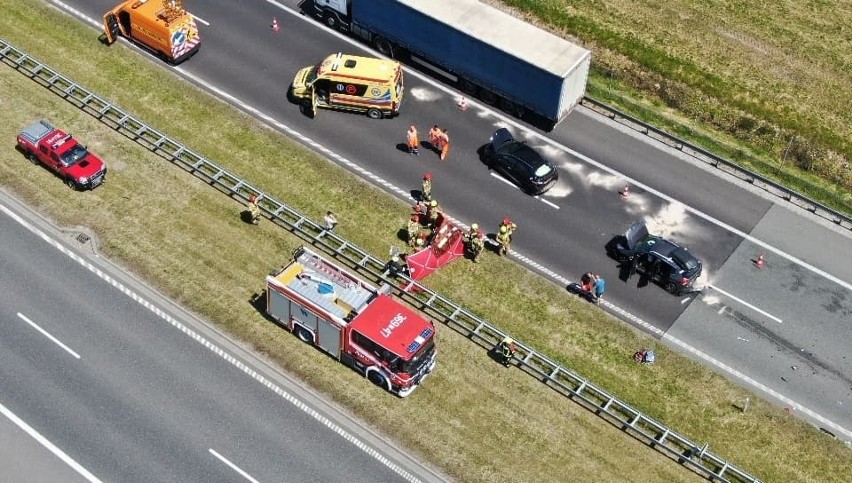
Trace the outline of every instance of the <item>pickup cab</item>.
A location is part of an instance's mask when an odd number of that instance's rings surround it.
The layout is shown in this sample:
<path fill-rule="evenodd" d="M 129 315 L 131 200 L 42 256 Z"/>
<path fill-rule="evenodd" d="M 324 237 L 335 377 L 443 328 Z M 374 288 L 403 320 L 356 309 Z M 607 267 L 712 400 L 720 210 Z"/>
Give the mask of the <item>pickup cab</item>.
<path fill-rule="evenodd" d="M 103 161 L 98 157 L 91 153 L 72 136 L 64 131 L 55 128 L 46 121 L 41 120 L 29 126 L 19 133 L 17 137 L 17 147 L 32 163 L 45 165 L 64 181 L 71 188 L 77 190 L 92 189 L 103 183 L 106 178 L 107 169 Z"/>

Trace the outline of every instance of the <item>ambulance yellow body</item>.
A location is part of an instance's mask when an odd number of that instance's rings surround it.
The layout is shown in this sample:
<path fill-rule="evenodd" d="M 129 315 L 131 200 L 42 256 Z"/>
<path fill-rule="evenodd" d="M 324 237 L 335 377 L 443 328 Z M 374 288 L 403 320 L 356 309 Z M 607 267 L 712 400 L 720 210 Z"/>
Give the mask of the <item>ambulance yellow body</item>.
<path fill-rule="evenodd" d="M 367 113 L 373 120 L 397 115 L 401 106 L 404 92 L 402 66 L 396 61 L 350 55 L 340 53 L 327 56 L 318 66 L 309 66 L 301 69 L 295 76 L 289 93 L 314 115 L 317 108 L 323 108 Z"/>
<path fill-rule="evenodd" d="M 120 36 L 124 36 L 154 53 L 169 62 L 177 64 L 187 59 L 197 52 L 202 43 L 194 17 L 184 9 L 182 0 L 126 0 L 104 14 L 103 19 L 106 44 L 112 44 Z"/>

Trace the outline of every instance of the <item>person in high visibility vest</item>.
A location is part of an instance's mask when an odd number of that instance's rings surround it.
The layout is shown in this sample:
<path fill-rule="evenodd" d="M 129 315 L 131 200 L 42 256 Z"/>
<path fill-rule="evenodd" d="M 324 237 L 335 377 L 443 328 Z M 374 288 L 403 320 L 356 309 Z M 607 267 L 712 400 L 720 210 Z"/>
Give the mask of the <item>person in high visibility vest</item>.
<path fill-rule="evenodd" d="M 514 341 L 511 337 L 507 336 L 499 342 L 499 354 L 501 358 L 501 363 L 507 368 L 511 360 L 514 356 L 517 350 Z"/>
<path fill-rule="evenodd" d="M 513 234 L 517 227 L 517 226 L 507 215 L 503 220 L 500 225 L 501 227 L 505 226 L 507 229 L 508 234 L 510 238 L 511 238 Z"/>
<path fill-rule="evenodd" d="M 508 234 L 508 230 L 505 226 L 501 226 L 495 240 L 499 243 L 498 255 L 507 255 L 510 251 L 510 246 L 511 240 Z"/>
<path fill-rule="evenodd" d="M 446 128 L 442 130 L 440 137 L 440 158 L 442 161 L 446 160 L 449 152 L 450 144 L 448 133 L 448 131 Z"/>
<path fill-rule="evenodd" d="M 484 235 L 477 223 L 473 223 L 465 237 L 465 241 L 466 241 L 474 263 L 479 263 L 479 257 L 484 248 Z"/>
<path fill-rule="evenodd" d="M 417 130 L 415 126 L 411 125 L 408 130 L 406 136 L 407 145 L 409 150 L 409 153 L 415 155 L 419 155 L 419 140 Z"/>
<path fill-rule="evenodd" d="M 415 214 L 411 216 L 409 220 L 407 226 L 408 245 L 411 247 L 417 246 L 416 245 L 417 236 L 421 229 L 421 225 L 419 220 L 419 216 Z"/>
<path fill-rule="evenodd" d="M 423 201 L 431 201 L 432 179 L 432 173 L 426 172 L 423 177 L 422 184 L 421 193 L 421 197 Z"/>
<path fill-rule="evenodd" d="M 429 134 L 429 140 L 432 150 L 439 153 L 440 151 L 441 130 L 438 125 L 434 125 L 429 131 L 428 136 Z"/>
<path fill-rule="evenodd" d="M 251 223 L 255 225 L 259 223 L 261 212 L 256 202 L 257 200 L 257 196 L 253 194 L 248 198 L 247 206 Z"/>
<path fill-rule="evenodd" d="M 439 205 L 437 200 L 431 200 L 428 205 L 426 215 L 428 227 L 429 226 L 434 229 L 439 217 L 441 213 Z"/>

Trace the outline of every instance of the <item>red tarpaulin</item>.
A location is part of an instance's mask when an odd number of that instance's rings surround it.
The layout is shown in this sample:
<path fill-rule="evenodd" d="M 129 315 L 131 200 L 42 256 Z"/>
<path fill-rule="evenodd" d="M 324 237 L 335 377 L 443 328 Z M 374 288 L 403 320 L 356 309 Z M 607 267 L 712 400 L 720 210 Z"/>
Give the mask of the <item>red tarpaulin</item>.
<path fill-rule="evenodd" d="M 464 233 L 462 229 L 453 223 L 447 217 L 442 217 L 435 232 L 432 236 L 428 245 L 420 251 L 406 257 L 406 261 L 412 280 L 421 280 L 439 268 L 459 257 L 464 256 Z M 407 286 L 404 290 L 409 291 L 412 286 Z"/>

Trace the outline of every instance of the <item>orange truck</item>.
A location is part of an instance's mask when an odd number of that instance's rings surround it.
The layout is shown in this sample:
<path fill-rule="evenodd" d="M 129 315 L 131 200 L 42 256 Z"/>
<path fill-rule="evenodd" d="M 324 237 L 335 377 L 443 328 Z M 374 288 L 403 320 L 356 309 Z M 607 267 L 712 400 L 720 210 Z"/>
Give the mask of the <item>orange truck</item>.
<path fill-rule="evenodd" d="M 201 41 L 195 18 L 183 8 L 183 0 L 127 0 L 105 13 L 103 17 L 105 43 L 109 45 L 115 42 L 119 36 L 125 37 L 170 63 L 179 64 L 196 53 L 200 47 Z"/>

